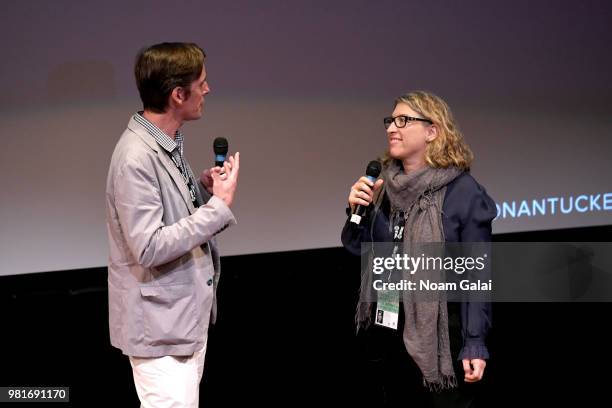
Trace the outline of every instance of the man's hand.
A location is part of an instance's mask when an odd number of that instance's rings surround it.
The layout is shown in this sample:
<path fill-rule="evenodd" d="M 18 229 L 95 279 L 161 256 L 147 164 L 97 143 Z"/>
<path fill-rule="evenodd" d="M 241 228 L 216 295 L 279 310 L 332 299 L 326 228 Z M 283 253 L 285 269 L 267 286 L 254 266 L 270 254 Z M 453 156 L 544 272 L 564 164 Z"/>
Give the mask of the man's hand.
<path fill-rule="evenodd" d="M 213 194 L 213 179 L 211 175 L 213 168 L 209 169 L 206 169 L 201 173 L 200 180 L 201 183 L 206 189 L 210 194 Z"/>
<path fill-rule="evenodd" d="M 486 361 L 482 359 L 462 359 L 465 374 L 464 379 L 467 382 L 471 383 L 476 382 L 482 379 L 484 371 L 486 365 Z"/>
<path fill-rule="evenodd" d="M 233 202 L 235 191 L 237 186 L 239 170 L 239 152 L 237 152 L 234 157 L 230 155 L 229 161 L 225 161 L 223 167 L 215 167 L 210 170 L 210 175 L 212 179 L 212 194 L 223 200 L 227 206 L 231 206 Z"/>

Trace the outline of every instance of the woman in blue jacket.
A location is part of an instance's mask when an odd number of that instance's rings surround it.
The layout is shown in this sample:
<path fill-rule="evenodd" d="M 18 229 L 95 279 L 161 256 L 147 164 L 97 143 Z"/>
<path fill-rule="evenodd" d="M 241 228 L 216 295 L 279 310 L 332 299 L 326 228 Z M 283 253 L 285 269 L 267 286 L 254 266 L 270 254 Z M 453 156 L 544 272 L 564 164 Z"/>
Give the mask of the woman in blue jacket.
<path fill-rule="evenodd" d="M 361 242 L 402 242 L 406 244 L 428 242 L 488 242 L 491 238 L 491 222 L 496 215 L 495 203 L 468 172 L 473 156 L 455 123 L 448 105 L 440 98 L 430 93 L 419 91 L 397 97 L 392 115 L 384 119 L 389 147 L 382 160 L 383 168 L 379 179 L 374 182 L 363 176 L 352 186 L 348 201 L 352 211 L 358 205 L 370 207 L 359 225 L 348 220 L 342 232 L 342 244 L 355 255 L 361 254 Z M 371 303 L 360 302 L 356 317 L 359 327 L 364 329 L 369 360 L 376 363 L 378 389 L 387 405 L 404 405 L 421 400 L 435 406 L 470 406 L 473 402 L 467 385 L 482 379 L 489 354 L 485 341 L 491 322 L 491 303 L 476 302 L 448 303 L 442 297 L 439 302 L 412 302 L 403 297 L 399 309 L 399 318 L 396 330 L 374 324 L 375 310 Z"/>

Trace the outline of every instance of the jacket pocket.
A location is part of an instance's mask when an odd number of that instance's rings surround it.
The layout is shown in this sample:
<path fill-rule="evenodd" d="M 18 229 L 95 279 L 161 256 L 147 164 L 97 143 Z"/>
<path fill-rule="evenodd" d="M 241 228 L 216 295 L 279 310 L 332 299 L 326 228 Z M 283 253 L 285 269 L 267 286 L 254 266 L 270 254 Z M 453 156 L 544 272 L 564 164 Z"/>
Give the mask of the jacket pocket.
<path fill-rule="evenodd" d="M 140 291 L 142 303 L 145 343 L 152 346 L 168 346 L 195 343 L 200 336 L 199 329 L 199 319 L 196 312 L 195 291 L 193 284 L 175 284 L 159 286 L 141 286 Z"/>

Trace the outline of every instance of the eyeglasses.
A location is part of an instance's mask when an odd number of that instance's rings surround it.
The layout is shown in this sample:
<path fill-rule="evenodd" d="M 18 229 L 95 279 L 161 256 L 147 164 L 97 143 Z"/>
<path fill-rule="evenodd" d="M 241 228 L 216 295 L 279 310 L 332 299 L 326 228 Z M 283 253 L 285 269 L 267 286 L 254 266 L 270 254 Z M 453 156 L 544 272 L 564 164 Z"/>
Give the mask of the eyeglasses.
<path fill-rule="evenodd" d="M 424 118 L 418 118 L 405 115 L 399 115 L 395 117 L 385 117 L 383 120 L 385 128 L 386 130 L 390 127 L 393 122 L 397 128 L 404 128 L 408 122 L 420 121 L 429 123 L 430 124 L 434 124 L 431 120 Z"/>

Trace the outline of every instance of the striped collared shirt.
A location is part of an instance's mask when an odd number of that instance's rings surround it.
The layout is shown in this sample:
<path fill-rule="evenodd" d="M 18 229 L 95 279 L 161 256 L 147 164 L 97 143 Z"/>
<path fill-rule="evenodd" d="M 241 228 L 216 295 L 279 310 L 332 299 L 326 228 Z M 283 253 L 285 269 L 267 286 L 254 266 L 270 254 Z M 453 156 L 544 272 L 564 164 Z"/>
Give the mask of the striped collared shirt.
<path fill-rule="evenodd" d="M 183 134 L 178 130 L 176 131 L 174 140 L 143 116 L 142 111 L 135 114 L 133 117 L 135 121 L 142 125 L 164 150 L 168 152 L 174 163 L 180 171 L 184 181 L 189 190 L 192 202 L 195 207 L 198 207 L 197 196 L 195 189 L 195 178 L 184 157 L 183 143 L 184 139 Z"/>

